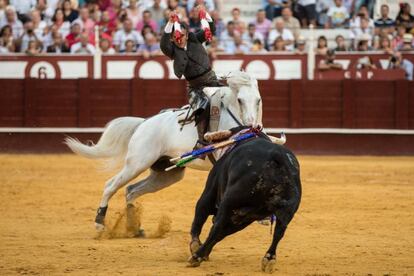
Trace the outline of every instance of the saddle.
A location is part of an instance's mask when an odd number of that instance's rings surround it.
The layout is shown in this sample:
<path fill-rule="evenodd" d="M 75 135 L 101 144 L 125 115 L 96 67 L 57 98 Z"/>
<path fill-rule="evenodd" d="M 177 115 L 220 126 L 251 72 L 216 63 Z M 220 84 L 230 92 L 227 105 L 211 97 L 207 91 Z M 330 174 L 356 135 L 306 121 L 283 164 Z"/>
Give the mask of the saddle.
<path fill-rule="evenodd" d="M 204 139 L 203 137 L 206 132 L 214 132 L 218 130 L 220 120 L 221 108 L 221 96 L 219 92 L 221 87 L 206 87 L 202 90 L 207 97 L 209 101 L 208 106 L 204 112 L 198 116 L 200 121 L 207 121 L 206 127 L 201 136 L 199 140 L 203 141 Z M 186 105 L 181 108 L 173 111 L 183 111 L 177 114 L 177 119 L 179 124 L 183 126 L 195 122 L 195 117 L 192 113 L 192 109 L 190 105 Z"/>

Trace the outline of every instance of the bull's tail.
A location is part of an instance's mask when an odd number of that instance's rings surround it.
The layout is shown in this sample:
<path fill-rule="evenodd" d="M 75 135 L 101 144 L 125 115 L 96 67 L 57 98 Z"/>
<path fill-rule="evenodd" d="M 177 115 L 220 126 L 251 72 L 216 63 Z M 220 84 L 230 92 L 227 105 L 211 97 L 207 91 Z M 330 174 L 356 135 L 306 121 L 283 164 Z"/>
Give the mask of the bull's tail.
<path fill-rule="evenodd" d="M 107 159 L 107 168 L 114 167 L 118 162 L 124 158 L 127 152 L 129 142 L 133 134 L 139 125 L 145 121 L 145 119 L 136 117 L 120 117 L 109 122 L 105 127 L 105 129 L 97 144 L 93 144 L 87 145 L 82 143 L 77 139 L 71 137 L 67 137 L 64 143 L 75 153 L 90 159 Z"/>

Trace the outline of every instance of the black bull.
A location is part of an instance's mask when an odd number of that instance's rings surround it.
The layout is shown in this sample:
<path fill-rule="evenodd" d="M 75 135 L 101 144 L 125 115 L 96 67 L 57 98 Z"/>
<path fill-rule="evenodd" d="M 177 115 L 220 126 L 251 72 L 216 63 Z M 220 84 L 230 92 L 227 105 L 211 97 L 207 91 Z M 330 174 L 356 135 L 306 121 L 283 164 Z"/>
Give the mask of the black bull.
<path fill-rule="evenodd" d="M 301 188 L 299 166 L 297 159 L 291 151 L 282 146 L 274 144 L 264 138 L 255 138 L 239 145 L 218 161 L 209 174 L 205 188 L 196 206 L 195 215 L 191 230 L 192 239 L 190 246 L 192 256 L 189 261 L 190 266 L 198 266 L 202 261 L 207 259 L 214 245 L 219 242 L 227 236 L 243 229 L 256 220 L 261 220 L 272 215 L 276 215 L 276 224 L 271 245 L 262 261 L 262 270 L 271 272 L 276 259 L 276 248 L 293 216 L 298 209 L 301 197 Z M 199 236 L 203 226 L 209 215 L 214 215 L 212 228 L 204 244 L 200 243 Z"/>

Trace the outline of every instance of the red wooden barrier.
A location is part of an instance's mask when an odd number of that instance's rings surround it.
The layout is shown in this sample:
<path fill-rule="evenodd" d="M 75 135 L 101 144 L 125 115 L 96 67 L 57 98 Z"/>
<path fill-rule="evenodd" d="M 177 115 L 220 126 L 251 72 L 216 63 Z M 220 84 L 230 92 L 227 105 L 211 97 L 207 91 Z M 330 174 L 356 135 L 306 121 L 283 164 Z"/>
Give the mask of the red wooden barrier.
<path fill-rule="evenodd" d="M 27 79 L 25 80 L 0 80 L 0 127 L 101 127 L 114 118 L 122 116 L 135 116 L 148 117 L 165 108 L 181 106 L 187 102 L 185 82 L 174 80 L 94 80 L 90 79 L 68 80 L 49 80 Z M 268 127 L 289 128 L 374 128 L 397 129 L 414 129 L 414 85 L 406 80 L 398 81 L 347 80 L 341 81 L 303 81 L 299 80 L 285 81 L 266 80 L 259 83 L 264 105 L 264 125 Z"/>

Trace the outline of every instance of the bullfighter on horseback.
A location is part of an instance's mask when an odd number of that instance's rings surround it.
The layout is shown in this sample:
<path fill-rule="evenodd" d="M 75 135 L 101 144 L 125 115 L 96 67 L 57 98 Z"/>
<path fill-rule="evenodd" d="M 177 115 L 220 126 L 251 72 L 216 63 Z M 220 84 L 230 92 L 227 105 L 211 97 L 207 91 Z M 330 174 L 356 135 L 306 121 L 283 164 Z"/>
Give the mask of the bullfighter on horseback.
<path fill-rule="evenodd" d="M 202 44 L 207 41 L 210 41 L 215 31 L 214 22 L 210 15 L 202 7 L 198 7 L 198 12 L 202 28 L 199 32 L 189 32 L 188 26 L 184 23 L 179 21 L 178 14 L 171 12 L 170 17 L 161 39 L 160 46 L 163 53 L 170 58 L 174 60 L 174 73 L 180 79 L 183 75 L 188 82 L 188 94 L 189 102 L 193 110 L 193 114 L 197 127 L 198 134 L 201 139 L 208 126 L 208 119 L 205 112 L 209 105 L 208 97 L 203 92 L 203 87 L 212 87 L 221 86 L 215 73 L 211 68 L 208 54 Z"/>

